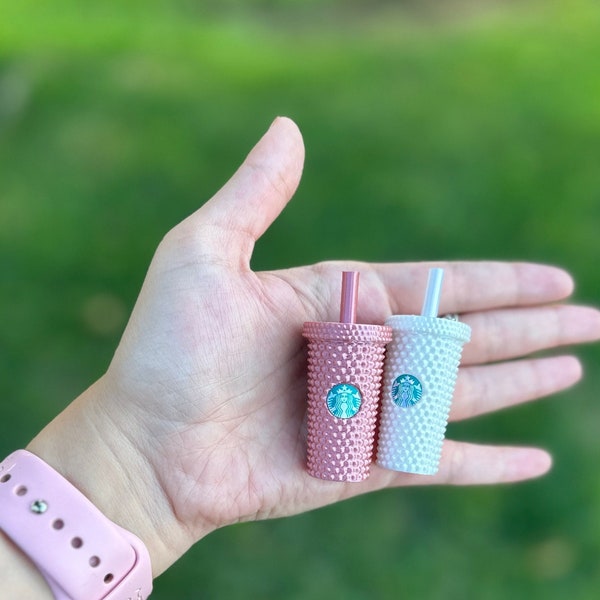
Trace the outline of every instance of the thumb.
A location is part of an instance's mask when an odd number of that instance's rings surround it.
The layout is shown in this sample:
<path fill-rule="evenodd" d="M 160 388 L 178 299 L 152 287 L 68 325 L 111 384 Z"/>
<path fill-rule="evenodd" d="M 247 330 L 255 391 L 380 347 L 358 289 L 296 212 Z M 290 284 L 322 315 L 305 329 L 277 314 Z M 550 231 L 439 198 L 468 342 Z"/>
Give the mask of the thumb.
<path fill-rule="evenodd" d="M 300 181 L 304 159 L 304 148 L 301 133 L 293 121 L 284 117 L 278 117 L 253 149 L 233 176 L 218 193 L 185 221 L 203 236 L 203 244 L 208 244 L 226 261 L 240 262 L 248 267 L 255 241 L 262 235 L 281 212 L 293 195 Z"/>

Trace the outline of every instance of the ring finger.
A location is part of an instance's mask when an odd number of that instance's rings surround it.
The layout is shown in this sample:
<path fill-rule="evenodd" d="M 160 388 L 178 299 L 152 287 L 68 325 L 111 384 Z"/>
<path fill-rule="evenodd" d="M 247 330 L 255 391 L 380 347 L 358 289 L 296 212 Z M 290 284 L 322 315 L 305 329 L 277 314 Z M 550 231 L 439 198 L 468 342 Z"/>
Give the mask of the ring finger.
<path fill-rule="evenodd" d="M 572 356 L 557 356 L 546 358 L 521 360 L 491 365 L 465 367 L 460 369 L 450 416 L 450 420 L 457 421 L 509 407 L 553 394 L 572 386 L 581 378 L 582 370 L 579 360 Z"/>

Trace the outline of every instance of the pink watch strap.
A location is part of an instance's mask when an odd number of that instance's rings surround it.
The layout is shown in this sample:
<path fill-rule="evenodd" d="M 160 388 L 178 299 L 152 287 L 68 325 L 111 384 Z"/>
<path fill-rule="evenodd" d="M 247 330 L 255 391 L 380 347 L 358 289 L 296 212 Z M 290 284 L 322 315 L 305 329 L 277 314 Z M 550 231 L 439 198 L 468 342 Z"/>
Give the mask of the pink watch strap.
<path fill-rule="evenodd" d="M 111 521 L 68 481 L 38 457 L 24 450 L 17 450 L 0 463 L 0 528 L 36 565 L 47 581 L 57 600 L 146 600 L 152 589 L 152 577 L 149 553 L 140 539 Z"/>

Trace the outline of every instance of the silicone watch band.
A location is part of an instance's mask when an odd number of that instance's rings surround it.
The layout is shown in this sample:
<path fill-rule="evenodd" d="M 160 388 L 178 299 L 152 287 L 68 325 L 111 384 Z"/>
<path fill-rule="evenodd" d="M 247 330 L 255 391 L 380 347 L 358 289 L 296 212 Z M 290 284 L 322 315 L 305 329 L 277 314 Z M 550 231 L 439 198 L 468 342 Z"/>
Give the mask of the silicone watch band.
<path fill-rule="evenodd" d="M 57 600 L 146 600 L 152 589 L 152 576 L 149 554 L 142 541 L 104 516 L 85 496 L 63 477 L 38 457 L 24 450 L 18 450 L 7 457 L 0 465 L 0 528 L 36 565 L 46 580 Z"/>

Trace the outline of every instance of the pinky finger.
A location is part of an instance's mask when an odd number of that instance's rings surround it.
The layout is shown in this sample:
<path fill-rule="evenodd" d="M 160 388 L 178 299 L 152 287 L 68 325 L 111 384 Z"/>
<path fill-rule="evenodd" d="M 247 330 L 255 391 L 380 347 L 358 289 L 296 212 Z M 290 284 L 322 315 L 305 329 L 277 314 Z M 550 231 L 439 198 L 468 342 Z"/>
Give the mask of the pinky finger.
<path fill-rule="evenodd" d="M 437 483 L 457 485 L 469 485 L 506 483 L 527 480 L 541 476 L 548 472 L 552 465 L 552 459 L 549 453 L 539 448 L 500 446 L 487 446 L 447 440 L 444 444 L 440 469 L 434 477 Z"/>
<path fill-rule="evenodd" d="M 446 440 L 444 446 L 439 470 L 436 475 L 430 476 L 399 473 L 390 478 L 390 472 L 374 465 L 371 479 L 387 478 L 386 487 L 425 485 L 487 485 L 522 481 L 542 476 L 549 471 L 552 465 L 552 458 L 546 451 L 537 448 L 482 445 Z"/>

